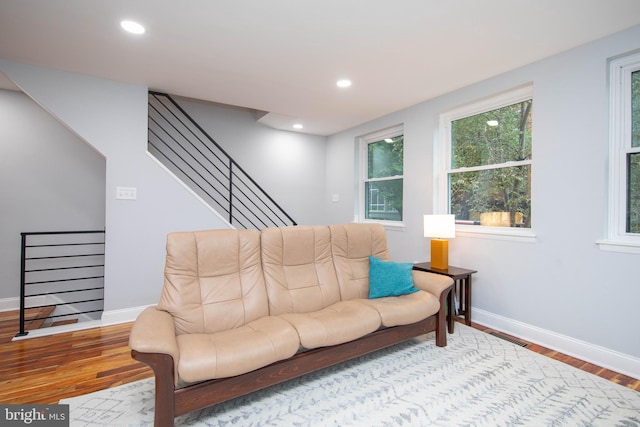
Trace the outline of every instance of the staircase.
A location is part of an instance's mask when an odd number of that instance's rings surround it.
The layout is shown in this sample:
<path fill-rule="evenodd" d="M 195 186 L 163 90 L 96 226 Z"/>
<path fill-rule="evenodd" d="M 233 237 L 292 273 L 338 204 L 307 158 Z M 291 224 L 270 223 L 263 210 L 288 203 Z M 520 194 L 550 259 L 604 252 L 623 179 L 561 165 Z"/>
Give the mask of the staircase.
<path fill-rule="evenodd" d="M 18 336 L 27 335 L 29 330 L 100 319 L 104 304 L 104 262 L 105 230 L 100 230 L 77 231 L 23 232 L 21 238 L 20 310 L 17 317 Z M 0 313 L 0 317 L 5 329 L 13 327 L 14 315 L 10 312 Z"/>
<path fill-rule="evenodd" d="M 236 228 L 255 229 L 259 230 L 267 227 L 296 225 L 295 221 L 243 170 L 209 134 L 184 111 L 176 101 L 166 93 L 149 92 L 148 151 L 173 174 Z"/>

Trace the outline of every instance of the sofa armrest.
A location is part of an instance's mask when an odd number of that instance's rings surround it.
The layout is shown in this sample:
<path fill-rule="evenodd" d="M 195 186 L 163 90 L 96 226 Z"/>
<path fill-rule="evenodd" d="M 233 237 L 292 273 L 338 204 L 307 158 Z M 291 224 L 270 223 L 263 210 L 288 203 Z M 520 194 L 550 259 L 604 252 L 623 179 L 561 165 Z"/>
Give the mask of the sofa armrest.
<path fill-rule="evenodd" d="M 141 353 L 159 353 L 166 354 L 172 357 L 176 366 L 179 359 L 179 351 L 177 342 L 173 317 L 167 312 L 159 310 L 155 306 L 146 308 L 138 317 L 134 323 L 130 333 L 129 342 L 129 346 L 131 349 Z"/>
<path fill-rule="evenodd" d="M 448 295 L 454 284 L 453 279 L 447 276 L 418 270 L 412 270 L 414 286 L 432 294 L 439 300 L 440 308 L 437 314 L 436 327 L 436 346 L 441 347 L 446 346 L 446 338 L 447 310 L 445 310 Z"/>
<path fill-rule="evenodd" d="M 413 270 L 412 272 L 414 284 L 415 287 L 428 292 L 440 299 L 442 292 L 447 291 L 453 284 L 453 279 L 447 276 L 418 270 Z"/>

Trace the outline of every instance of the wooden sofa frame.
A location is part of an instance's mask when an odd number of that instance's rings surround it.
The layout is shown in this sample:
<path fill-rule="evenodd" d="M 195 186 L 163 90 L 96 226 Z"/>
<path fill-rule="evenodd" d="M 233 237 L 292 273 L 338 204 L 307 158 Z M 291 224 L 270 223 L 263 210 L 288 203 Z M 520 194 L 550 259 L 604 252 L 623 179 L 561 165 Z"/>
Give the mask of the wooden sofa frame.
<path fill-rule="evenodd" d="M 170 355 L 159 353 L 145 353 L 132 350 L 132 358 L 150 366 L 155 376 L 155 412 L 154 423 L 155 427 L 173 426 L 175 417 L 204 408 L 331 366 L 402 342 L 414 337 L 436 331 L 436 345 L 440 347 L 446 346 L 446 302 L 452 286 L 442 292 L 440 299 L 440 310 L 436 314 L 413 324 L 385 328 L 364 336 L 356 340 L 337 345 L 317 348 L 299 353 L 289 358 L 238 376 L 210 380 L 179 388 L 175 388 L 174 360 Z"/>

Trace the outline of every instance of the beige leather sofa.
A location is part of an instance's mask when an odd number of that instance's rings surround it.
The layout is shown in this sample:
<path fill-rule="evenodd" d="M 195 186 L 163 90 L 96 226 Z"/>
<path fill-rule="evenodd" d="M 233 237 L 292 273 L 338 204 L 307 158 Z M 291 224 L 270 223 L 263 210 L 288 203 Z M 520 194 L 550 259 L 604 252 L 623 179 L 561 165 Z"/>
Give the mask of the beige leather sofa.
<path fill-rule="evenodd" d="M 129 342 L 133 358 L 149 365 L 154 371 L 156 382 L 155 425 L 172 425 L 176 416 L 239 396 L 435 330 L 437 346 L 446 346 L 445 299 L 453 283 L 448 277 L 412 270 L 413 284 L 419 291 L 404 295 L 369 299 L 369 256 L 389 261 L 384 228 L 377 224 L 349 224 L 344 225 L 269 228 L 260 232 L 252 230 L 216 230 L 173 233 L 168 236 L 164 286 L 158 305 L 144 310 L 133 325 Z"/>

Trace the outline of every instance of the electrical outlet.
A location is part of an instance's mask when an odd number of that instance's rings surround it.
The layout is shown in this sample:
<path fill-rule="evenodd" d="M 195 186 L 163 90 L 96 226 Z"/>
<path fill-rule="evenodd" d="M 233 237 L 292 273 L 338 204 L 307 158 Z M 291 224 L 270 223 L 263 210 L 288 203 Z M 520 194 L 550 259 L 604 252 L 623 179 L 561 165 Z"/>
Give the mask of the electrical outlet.
<path fill-rule="evenodd" d="M 117 187 L 116 190 L 116 199 L 123 200 L 136 200 L 137 196 L 137 191 L 136 187 Z"/>

